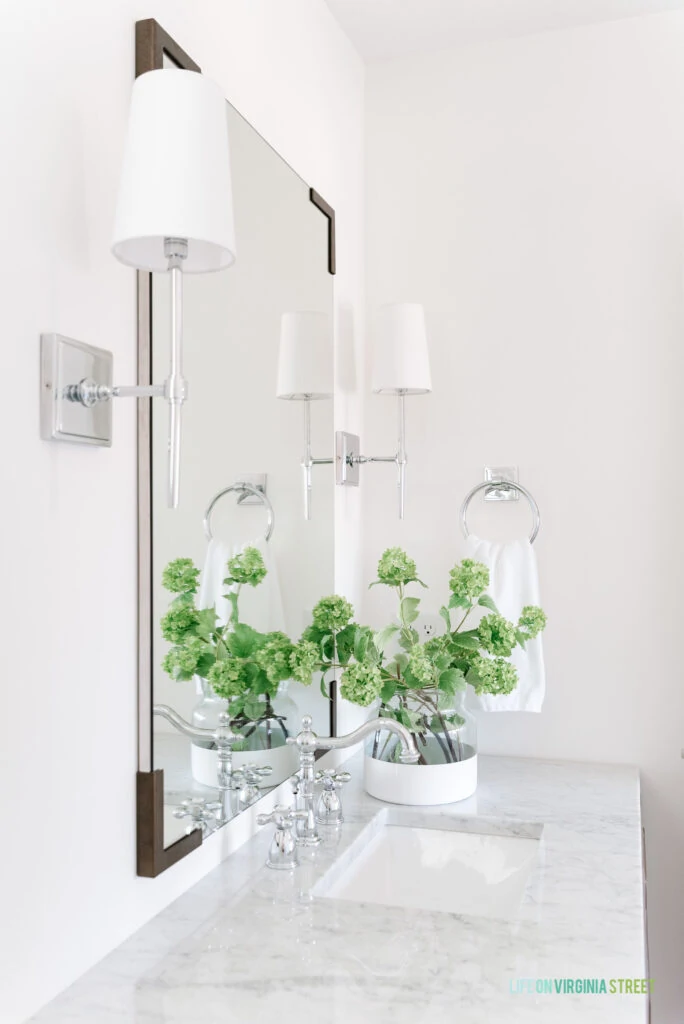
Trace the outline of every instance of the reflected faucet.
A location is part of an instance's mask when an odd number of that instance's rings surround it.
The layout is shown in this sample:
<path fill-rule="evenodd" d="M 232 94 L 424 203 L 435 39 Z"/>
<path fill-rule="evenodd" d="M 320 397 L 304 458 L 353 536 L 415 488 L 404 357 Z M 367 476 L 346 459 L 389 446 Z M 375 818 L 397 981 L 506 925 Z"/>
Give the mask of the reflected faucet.
<path fill-rule="evenodd" d="M 314 806 L 315 800 L 314 788 L 315 784 L 315 751 L 320 750 L 345 749 L 353 746 L 368 736 L 382 729 L 393 733 L 399 738 L 402 748 L 400 758 L 401 763 L 416 763 L 420 757 L 415 741 L 408 729 L 396 720 L 382 717 L 369 720 L 354 731 L 339 737 L 319 737 L 312 729 L 312 717 L 306 714 L 302 720 L 302 731 L 295 737 L 288 737 L 286 743 L 298 746 L 300 763 L 299 775 L 300 781 L 296 794 L 301 803 L 301 809 L 306 812 L 306 819 L 301 822 L 298 838 L 300 845 L 307 847 L 317 846 L 320 842 L 317 826 Z"/>
<path fill-rule="evenodd" d="M 230 818 L 230 799 L 232 784 L 232 745 L 242 737 L 234 733 L 230 725 L 230 719 L 227 712 L 220 712 L 219 717 L 219 726 L 214 730 L 193 726 L 169 706 L 161 704 L 153 706 L 153 714 L 166 720 L 177 730 L 190 739 L 205 743 L 209 740 L 216 744 L 217 752 L 217 787 L 220 793 L 221 809 L 216 814 L 217 822 L 224 823 Z"/>

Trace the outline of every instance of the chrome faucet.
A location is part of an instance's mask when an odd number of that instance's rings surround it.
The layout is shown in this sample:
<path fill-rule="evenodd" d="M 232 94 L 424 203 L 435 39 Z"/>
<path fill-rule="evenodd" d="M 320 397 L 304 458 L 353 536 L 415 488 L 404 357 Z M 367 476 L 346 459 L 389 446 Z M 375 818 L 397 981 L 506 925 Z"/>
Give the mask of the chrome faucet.
<path fill-rule="evenodd" d="M 299 774 L 299 782 L 296 795 L 306 816 L 301 823 L 298 838 L 299 844 L 306 847 L 317 846 L 320 842 L 316 820 L 315 805 L 315 751 L 320 750 L 344 749 L 355 745 L 366 737 L 382 729 L 394 733 L 400 740 L 402 747 L 400 758 L 401 763 L 416 763 L 419 759 L 420 755 L 413 737 L 407 728 L 394 719 L 378 718 L 370 720 L 348 734 L 338 737 L 319 737 L 312 729 L 312 719 L 310 715 L 305 715 L 302 720 L 302 731 L 295 737 L 288 737 L 286 743 L 298 746 L 300 763 Z"/>

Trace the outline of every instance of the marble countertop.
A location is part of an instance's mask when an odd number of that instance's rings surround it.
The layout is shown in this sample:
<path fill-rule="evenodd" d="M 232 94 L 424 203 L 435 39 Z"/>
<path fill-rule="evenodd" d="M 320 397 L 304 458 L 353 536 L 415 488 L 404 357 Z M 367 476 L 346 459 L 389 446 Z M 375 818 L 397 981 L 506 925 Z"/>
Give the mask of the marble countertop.
<path fill-rule="evenodd" d="M 527 1022 L 645 1024 L 647 999 L 643 995 L 530 993 L 528 982 L 543 979 L 631 979 L 646 976 L 639 783 L 636 768 L 481 756 L 479 787 L 473 798 L 453 805 L 403 812 L 439 826 L 475 830 L 531 835 L 529 826 L 543 826 L 539 857 L 516 913 L 497 919 L 313 897 L 310 889 L 344 856 L 362 831 L 386 806 L 364 794 L 361 758 L 358 754 L 348 764 L 354 779 L 344 790 L 345 825 L 312 854 L 305 850 L 301 867 L 292 875 L 264 868 L 272 827 L 267 827 L 37 1015 L 39 1024 L 260 1024 L 271 1020 L 284 1024 L 317 1019 L 329 1024 L 519 1024 Z"/>

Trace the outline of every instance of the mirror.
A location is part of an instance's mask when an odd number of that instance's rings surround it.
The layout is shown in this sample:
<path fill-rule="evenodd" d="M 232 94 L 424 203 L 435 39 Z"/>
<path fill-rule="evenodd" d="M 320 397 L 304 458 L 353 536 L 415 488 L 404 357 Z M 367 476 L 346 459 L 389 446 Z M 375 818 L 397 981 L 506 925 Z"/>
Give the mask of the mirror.
<path fill-rule="evenodd" d="M 148 708 L 141 687 L 141 731 L 151 730 L 151 769 L 163 771 L 163 846 L 165 851 L 191 833 L 211 834 L 297 770 L 296 750 L 284 740 L 300 731 L 302 714 L 310 713 L 319 734 L 331 733 L 331 702 L 322 695 L 317 677 L 307 687 L 294 680 L 276 682 L 276 691 L 238 699 L 242 684 L 233 680 L 233 700 L 217 695 L 207 678 L 211 657 L 193 661 L 193 652 L 225 649 L 246 625 L 261 635 L 280 632 L 297 641 L 318 598 L 334 591 L 333 542 L 334 466 L 315 467 L 312 519 L 305 520 L 303 470 L 305 402 L 276 398 L 282 316 L 294 313 L 316 314 L 319 345 L 333 378 L 333 278 L 329 270 L 329 219 L 312 200 L 309 187 L 228 103 L 237 263 L 227 271 L 184 276 L 184 373 L 189 383 L 183 426 L 180 507 L 167 508 L 167 411 L 161 403 L 147 410 L 149 425 L 151 528 L 149 571 L 151 623 L 141 626 L 141 642 L 149 630 L 151 689 Z M 150 372 L 153 379 L 164 379 L 170 327 L 170 283 L 167 275 L 156 274 L 150 288 Z M 310 403 L 312 448 L 330 455 L 333 441 L 333 397 Z M 221 761 L 213 734 L 227 719 L 238 738 L 232 745 L 230 792 L 220 782 Z M 188 643 L 187 621 L 203 609 L 215 609 L 202 615 L 206 636 Z M 208 733 L 190 739 L 176 717 Z M 163 570 L 178 559 L 189 559 L 169 575 Z M 246 582 L 223 583 L 243 572 L 251 578 Z"/>

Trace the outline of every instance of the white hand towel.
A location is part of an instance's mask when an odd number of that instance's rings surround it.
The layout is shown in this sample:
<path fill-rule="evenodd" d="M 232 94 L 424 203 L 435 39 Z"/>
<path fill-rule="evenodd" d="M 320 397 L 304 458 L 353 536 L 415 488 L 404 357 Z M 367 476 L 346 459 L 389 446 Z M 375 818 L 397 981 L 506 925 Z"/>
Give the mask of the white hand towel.
<path fill-rule="evenodd" d="M 540 605 L 538 572 L 536 556 L 528 538 L 505 543 L 492 542 L 479 539 L 471 534 L 468 539 L 469 556 L 487 565 L 490 573 L 490 585 L 488 589 L 501 614 L 516 623 L 524 605 Z M 474 708 L 489 711 L 518 711 L 541 712 L 545 692 L 545 674 L 542 641 L 540 636 L 527 642 L 524 649 L 519 647 L 514 650 L 511 661 L 518 670 L 519 682 L 515 690 L 509 695 L 470 695 L 469 705 Z"/>
<path fill-rule="evenodd" d="M 230 602 L 223 596 L 230 588 L 222 582 L 228 576 L 227 561 L 249 547 L 254 547 L 262 554 L 267 572 L 265 579 L 255 588 L 248 585 L 242 586 L 240 594 L 240 619 L 261 632 L 284 630 L 285 618 L 277 569 L 274 556 L 269 544 L 263 536 L 251 542 L 237 545 L 231 545 L 214 537 L 208 544 L 203 571 L 201 577 L 198 606 L 204 608 L 215 606 L 219 623 L 223 625 L 228 621 L 232 608 Z"/>

